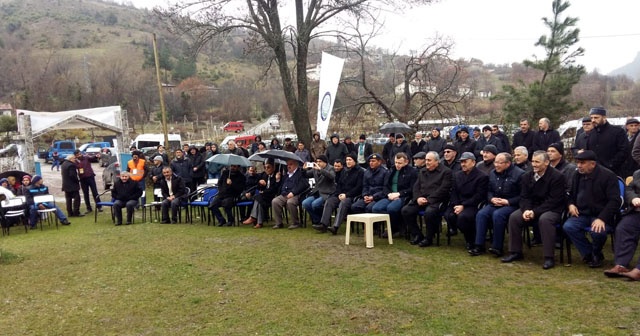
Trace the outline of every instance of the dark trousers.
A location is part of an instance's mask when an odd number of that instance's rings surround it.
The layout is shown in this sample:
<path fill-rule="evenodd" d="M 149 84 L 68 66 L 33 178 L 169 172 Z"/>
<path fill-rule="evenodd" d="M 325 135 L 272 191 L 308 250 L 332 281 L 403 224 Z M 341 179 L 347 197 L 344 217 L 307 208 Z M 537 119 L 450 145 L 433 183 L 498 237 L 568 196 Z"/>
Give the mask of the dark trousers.
<path fill-rule="evenodd" d="M 81 200 L 79 190 L 74 191 L 66 192 L 65 193 L 66 206 L 67 210 L 68 216 L 76 216 L 80 214 L 80 204 Z"/>
<path fill-rule="evenodd" d="M 540 228 L 541 238 L 543 246 L 543 256 L 549 258 L 553 258 L 555 250 L 556 229 L 555 225 L 561 222 L 561 214 L 549 211 L 544 213 L 536 215 L 539 228 Z M 509 251 L 515 253 L 522 253 L 523 248 L 522 231 L 524 229 L 528 229 L 533 223 L 530 221 L 525 222 L 522 216 L 522 212 L 519 208 L 511 214 L 509 218 Z"/>
<path fill-rule="evenodd" d="M 615 243 L 614 260 L 617 265 L 621 265 L 629 268 L 629 265 L 637 248 L 640 237 L 640 212 L 631 212 L 631 213 L 623 217 L 616 227 L 615 234 Z M 636 267 L 636 268 L 640 268 L 640 261 Z"/>
<path fill-rule="evenodd" d="M 214 215 L 220 224 L 228 223 L 229 224 L 233 224 L 235 220 L 233 216 L 233 207 L 236 202 L 234 197 L 219 197 L 217 195 L 210 201 L 209 205 Z M 219 207 L 223 207 L 227 216 L 227 220 L 225 221 L 220 211 Z"/>
<path fill-rule="evenodd" d="M 94 202 L 101 202 L 98 196 L 97 185 L 96 187 L 95 177 L 86 178 L 80 179 L 81 188 L 84 196 L 84 200 L 87 210 L 88 211 L 92 211 L 91 201 L 89 193 L 90 192 L 92 193 Z M 98 207 L 99 210 L 102 207 Z"/>
<path fill-rule="evenodd" d="M 473 206 L 466 206 L 457 216 L 454 212 L 453 207 L 448 207 L 444 215 L 448 227 L 456 227 L 463 233 L 465 240 L 466 244 L 474 244 L 475 240 L 476 230 L 475 221 L 475 217 L 478 211 L 477 207 Z"/>
<path fill-rule="evenodd" d="M 167 200 L 169 199 L 164 199 L 161 204 L 162 217 L 162 221 L 164 222 L 168 222 L 169 220 L 169 208 L 170 208 L 172 212 L 171 221 L 173 222 L 177 222 L 177 215 L 180 208 L 180 205 L 182 201 L 183 200 L 179 198 L 175 198 L 171 201 Z"/>
<path fill-rule="evenodd" d="M 420 211 L 425 210 L 424 218 L 426 225 L 426 238 L 431 241 L 435 235 L 435 233 L 439 231 L 441 225 L 440 204 L 427 205 L 426 207 L 421 207 L 412 202 L 403 207 L 401 211 L 402 216 L 412 237 L 420 239 L 424 236 L 417 222 L 417 216 Z"/>
<path fill-rule="evenodd" d="M 116 200 L 113 205 L 114 216 L 116 220 L 116 224 L 122 224 L 122 207 L 126 207 L 127 214 L 127 218 L 126 223 L 128 224 L 132 223 L 133 216 L 135 208 L 138 204 L 138 200 L 132 200 L 126 201 Z"/>

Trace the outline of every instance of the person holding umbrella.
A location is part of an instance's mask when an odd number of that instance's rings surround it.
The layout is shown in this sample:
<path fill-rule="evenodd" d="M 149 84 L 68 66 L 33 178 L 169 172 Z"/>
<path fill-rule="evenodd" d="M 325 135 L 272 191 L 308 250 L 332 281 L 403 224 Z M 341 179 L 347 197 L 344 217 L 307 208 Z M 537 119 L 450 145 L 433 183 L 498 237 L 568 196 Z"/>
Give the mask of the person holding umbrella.
<path fill-rule="evenodd" d="M 285 205 L 287 208 L 293 221 L 293 224 L 289 226 L 289 229 L 296 229 L 300 227 L 299 217 L 297 208 L 300 201 L 300 195 L 309 188 L 308 180 L 300 168 L 300 163 L 298 159 L 287 159 L 287 170 L 285 174 L 277 174 L 276 179 L 279 175 L 283 175 L 282 182 L 279 195 L 272 200 L 273 213 L 275 224 L 272 228 L 277 229 L 283 228 L 283 212 Z"/>
<path fill-rule="evenodd" d="M 214 198 L 210 201 L 209 206 L 213 214 L 217 219 L 219 223 L 218 226 L 232 226 L 235 221 L 233 214 L 233 207 L 244 189 L 246 181 L 245 177 L 240 170 L 238 165 L 230 165 L 228 169 L 223 169 L 218 185 L 218 192 Z M 221 207 L 223 207 L 227 216 L 226 222 L 219 209 Z"/>
<path fill-rule="evenodd" d="M 258 192 L 254 198 L 254 203 L 250 213 L 250 217 L 242 223 L 246 225 L 255 224 L 254 228 L 259 229 L 263 227 L 263 223 L 266 217 L 265 216 L 267 209 L 278 192 L 281 184 L 281 175 L 275 171 L 274 159 L 267 159 L 264 164 L 265 171 L 260 174 L 260 178 L 257 186 Z"/>

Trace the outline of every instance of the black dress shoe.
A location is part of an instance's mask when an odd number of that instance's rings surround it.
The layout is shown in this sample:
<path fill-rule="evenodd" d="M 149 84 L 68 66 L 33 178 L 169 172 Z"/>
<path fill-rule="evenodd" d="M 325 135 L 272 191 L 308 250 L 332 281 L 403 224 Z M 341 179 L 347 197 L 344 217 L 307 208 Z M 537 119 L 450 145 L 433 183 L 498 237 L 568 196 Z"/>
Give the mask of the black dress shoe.
<path fill-rule="evenodd" d="M 470 250 L 468 250 L 469 255 L 472 256 L 479 256 L 485 254 L 485 250 L 482 248 L 477 248 L 477 247 Z"/>
<path fill-rule="evenodd" d="M 69 225 L 71 224 L 68 219 L 66 219 L 60 222 L 62 223 L 60 224 L 65 225 Z"/>
<path fill-rule="evenodd" d="M 220 227 L 222 227 L 226 225 L 226 223 L 222 221 L 221 220 L 217 226 Z"/>
<path fill-rule="evenodd" d="M 458 234 L 458 230 L 456 229 L 448 229 L 447 235 L 448 237 L 455 236 Z"/>
<path fill-rule="evenodd" d="M 123 224 L 121 223 L 116 223 L 115 226 L 120 226 Z"/>
<path fill-rule="evenodd" d="M 503 250 L 499 249 L 489 248 L 488 251 L 489 252 L 495 256 L 498 257 L 502 257 L 503 255 Z"/>
<path fill-rule="evenodd" d="M 172 223 L 168 220 L 163 220 L 159 223 L 162 224 L 170 224 Z"/>
<path fill-rule="evenodd" d="M 81 213 L 77 213 L 76 212 L 75 217 L 83 217 L 86 215 Z"/>
<path fill-rule="evenodd" d="M 332 235 L 337 235 L 338 229 L 340 228 L 333 226 L 329 226 L 331 227 L 327 227 L 326 230 L 332 233 Z"/>
<path fill-rule="evenodd" d="M 433 245 L 433 243 L 431 239 L 426 238 L 419 242 L 418 246 L 421 247 L 428 247 Z"/>
<path fill-rule="evenodd" d="M 410 242 L 411 245 L 416 245 L 420 243 L 420 242 L 425 238 L 421 236 L 418 236 L 416 237 L 412 240 Z"/>
<path fill-rule="evenodd" d="M 474 249 L 474 244 L 470 243 L 465 243 L 465 249 L 466 251 L 470 251 L 470 250 Z"/>
<path fill-rule="evenodd" d="M 325 233 L 327 231 L 327 227 L 323 225 L 319 224 L 315 224 L 311 226 L 320 233 Z"/>
<path fill-rule="evenodd" d="M 501 259 L 501 262 L 506 263 L 507 263 L 519 260 L 523 260 L 524 258 L 522 253 L 514 252 L 516 253 L 511 253 L 511 254 Z"/>
<path fill-rule="evenodd" d="M 604 260 L 603 256 L 595 255 L 592 258 L 591 262 L 587 263 L 590 268 L 598 268 L 603 266 L 603 260 Z"/>
<path fill-rule="evenodd" d="M 543 265 L 543 269 L 546 270 L 553 268 L 555 266 L 555 262 L 553 258 L 545 258 L 544 264 Z"/>

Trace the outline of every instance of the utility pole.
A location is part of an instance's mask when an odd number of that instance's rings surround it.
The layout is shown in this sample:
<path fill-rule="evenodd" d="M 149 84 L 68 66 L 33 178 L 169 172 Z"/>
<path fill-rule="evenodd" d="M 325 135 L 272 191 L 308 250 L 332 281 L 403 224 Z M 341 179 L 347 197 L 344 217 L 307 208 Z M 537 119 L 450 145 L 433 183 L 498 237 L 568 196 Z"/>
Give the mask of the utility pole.
<path fill-rule="evenodd" d="M 156 72 L 159 95 L 162 120 L 162 125 L 164 137 L 164 141 L 165 147 L 169 146 L 168 133 L 165 106 L 163 96 L 161 79 L 160 78 L 160 69 L 158 53 L 157 48 L 156 35 L 154 32 L 153 37 L 153 46 Z"/>

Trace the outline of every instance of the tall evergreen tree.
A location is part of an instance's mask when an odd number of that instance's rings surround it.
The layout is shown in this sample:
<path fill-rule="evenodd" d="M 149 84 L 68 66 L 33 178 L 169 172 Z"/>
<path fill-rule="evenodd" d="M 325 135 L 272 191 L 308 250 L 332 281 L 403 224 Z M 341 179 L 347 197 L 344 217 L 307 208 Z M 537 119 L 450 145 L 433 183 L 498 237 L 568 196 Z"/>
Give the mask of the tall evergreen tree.
<path fill-rule="evenodd" d="M 543 21 L 550 31 L 550 36 L 542 35 L 534 46 L 542 46 L 546 52 L 546 58 L 541 60 L 526 60 L 522 63 L 527 67 L 538 70 L 541 74 L 540 78 L 530 83 L 520 80 L 517 85 L 503 85 L 504 94 L 496 95 L 494 99 L 504 100 L 505 119 L 509 122 L 515 122 L 524 117 L 528 118 L 534 122 L 543 117 L 549 118 L 555 127 L 566 116 L 581 107 L 582 103 L 572 104 L 569 99 L 573 86 L 579 82 L 580 78 L 585 72 L 584 66 L 575 64 L 576 58 L 585 54 L 582 47 L 573 48 L 579 41 L 579 30 L 576 26 L 578 18 L 568 17 L 562 18 L 563 13 L 570 5 L 569 1 L 554 0 L 552 4 L 553 16 L 551 20 L 545 17 Z"/>

